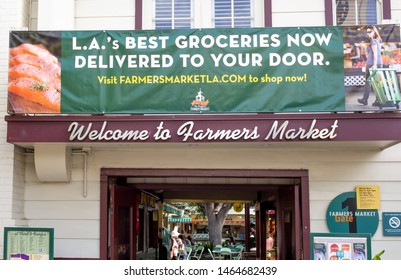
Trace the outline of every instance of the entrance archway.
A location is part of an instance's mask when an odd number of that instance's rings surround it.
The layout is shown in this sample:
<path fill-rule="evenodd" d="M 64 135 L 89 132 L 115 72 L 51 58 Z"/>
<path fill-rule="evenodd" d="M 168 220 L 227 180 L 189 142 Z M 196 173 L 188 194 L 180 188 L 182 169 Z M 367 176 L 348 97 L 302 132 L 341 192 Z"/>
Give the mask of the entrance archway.
<path fill-rule="evenodd" d="M 309 253 L 309 237 L 310 231 L 309 208 L 309 183 L 307 170 L 282 170 L 240 169 L 144 169 L 134 169 L 102 168 L 101 172 L 100 217 L 100 259 L 113 259 L 112 250 L 115 238 L 110 230 L 110 226 L 114 221 L 110 221 L 109 203 L 110 199 L 110 185 L 119 182 L 133 186 L 137 190 L 167 190 L 171 195 L 195 193 L 200 190 L 204 193 L 216 192 L 224 195 L 224 191 L 231 194 L 238 192 L 244 195 L 250 192 L 257 192 L 259 196 L 258 201 L 263 202 L 265 191 L 275 188 L 278 194 L 277 199 L 279 205 L 278 210 L 281 216 L 285 218 L 282 222 L 292 229 L 279 237 L 284 251 L 279 253 L 279 259 L 308 259 Z M 266 238 L 267 234 L 263 227 L 258 227 L 258 237 L 256 241 L 257 257 L 265 260 L 266 252 Z M 263 205 L 257 212 L 257 220 L 261 223 L 266 215 L 266 209 Z M 205 178 L 206 183 L 199 184 L 189 183 L 193 178 Z M 185 178 L 186 183 L 170 183 L 171 178 L 180 179 Z M 284 180 L 288 182 L 293 182 L 291 186 L 276 183 L 275 180 Z M 261 184 L 249 183 L 230 183 L 236 180 L 248 182 L 261 181 Z M 135 245 L 131 245 L 130 250 L 136 249 Z M 221 184 L 214 183 L 217 181 L 225 181 Z M 127 183 L 131 180 L 136 183 Z M 132 259 L 136 259 L 133 253 Z"/>

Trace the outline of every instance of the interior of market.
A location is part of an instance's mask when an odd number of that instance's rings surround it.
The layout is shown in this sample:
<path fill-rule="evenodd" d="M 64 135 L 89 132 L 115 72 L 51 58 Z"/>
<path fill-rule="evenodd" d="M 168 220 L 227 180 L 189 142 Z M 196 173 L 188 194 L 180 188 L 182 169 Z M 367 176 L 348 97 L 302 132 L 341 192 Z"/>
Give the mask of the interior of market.
<path fill-rule="evenodd" d="M 190 203 L 185 202 L 181 202 L 176 204 L 165 204 L 163 207 L 163 226 L 168 236 L 173 231 L 177 231 L 187 240 L 191 240 L 191 243 L 187 242 L 186 245 L 191 247 L 200 246 L 213 250 L 215 244 L 211 244 L 209 236 L 208 219 L 203 213 L 196 213 Z M 245 215 L 245 202 L 231 202 L 232 206 L 227 215 L 224 221 L 221 234 L 222 238 L 220 244 L 224 247 L 232 247 L 240 245 L 246 248 L 249 242 L 249 250 L 244 252 L 243 258 L 248 259 L 256 259 L 256 230 L 255 203 L 251 203 L 249 209 L 249 215 Z M 276 209 L 266 209 L 266 218 L 263 224 L 266 234 L 266 259 L 271 260 L 275 260 L 277 255 L 276 216 Z M 205 254 L 202 259 L 207 259 L 213 257 Z"/>
<path fill-rule="evenodd" d="M 202 246 L 204 250 L 200 255 L 200 259 L 213 259 L 212 252 L 218 247 L 242 247 L 241 259 L 280 260 L 289 260 L 302 259 L 309 251 L 304 231 L 309 211 L 307 197 L 303 199 L 307 194 L 308 185 L 294 178 L 252 179 L 233 178 L 223 183 L 218 179 L 191 178 L 177 179 L 173 178 L 169 180 L 186 182 L 173 183 L 159 182 L 167 179 L 147 179 L 123 180 L 109 180 L 102 189 L 104 200 L 108 207 L 102 216 L 107 220 L 107 224 L 103 222 L 104 241 L 110 242 L 108 246 L 101 251 L 111 259 L 152 260 L 170 260 L 170 243 L 174 233 L 185 239 L 191 239 L 193 243 L 186 246 L 191 248 L 194 255 L 196 247 Z M 194 205 L 208 205 L 210 213 L 194 210 Z M 219 205 L 229 205 L 224 212 L 212 207 Z M 207 180 L 207 184 L 198 182 Z"/>

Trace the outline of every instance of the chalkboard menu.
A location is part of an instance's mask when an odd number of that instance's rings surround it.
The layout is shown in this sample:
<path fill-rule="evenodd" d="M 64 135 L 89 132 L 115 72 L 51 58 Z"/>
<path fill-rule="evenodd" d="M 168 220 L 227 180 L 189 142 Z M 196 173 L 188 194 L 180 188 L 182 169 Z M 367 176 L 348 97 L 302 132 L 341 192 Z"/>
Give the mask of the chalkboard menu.
<path fill-rule="evenodd" d="M 50 260 L 54 259 L 54 228 L 42 228 L 20 227 L 4 227 L 4 259 L 9 260 Z"/>

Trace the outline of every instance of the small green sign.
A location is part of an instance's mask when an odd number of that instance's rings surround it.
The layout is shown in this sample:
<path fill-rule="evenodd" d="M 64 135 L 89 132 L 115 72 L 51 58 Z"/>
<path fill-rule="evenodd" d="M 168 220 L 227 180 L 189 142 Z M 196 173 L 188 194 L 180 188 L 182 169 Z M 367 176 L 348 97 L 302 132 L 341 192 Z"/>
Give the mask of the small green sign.
<path fill-rule="evenodd" d="M 9 260 L 50 260 L 54 259 L 54 228 L 40 228 L 18 227 L 5 227 L 4 232 L 4 259 Z"/>
<path fill-rule="evenodd" d="M 383 231 L 383 235 L 386 236 L 401 236 L 401 212 L 383 212 L 382 215 Z"/>
<path fill-rule="evenodd" d="M 335 233 L 368 233 L 372 236 L 374 235 L 378 227 L 379 221 L 379 215 L 377 210 L 358 210 L 356 200 L 356 192 L 345 192 L 334 198 L 327 209 L 326 219 L 330 232 Z"/>

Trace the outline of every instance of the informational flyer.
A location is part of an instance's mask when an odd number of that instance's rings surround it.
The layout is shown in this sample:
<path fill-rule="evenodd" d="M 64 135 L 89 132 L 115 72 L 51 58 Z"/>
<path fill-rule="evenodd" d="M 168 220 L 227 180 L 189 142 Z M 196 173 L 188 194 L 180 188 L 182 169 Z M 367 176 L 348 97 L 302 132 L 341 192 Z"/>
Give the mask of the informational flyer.
<path fill-rule="evenodd" d="M 365 260 L 367 259 L 366 252 L 366 244 L 364 243 L 354 243 L 353 246 L 353 259 L 356 260 Z"/>
<path fill-rule="evenodd" d="M 329 243 L 329 259 L 332 260 L 351 260 L 351 243 L 343 243 L 337 242 L 335 243 Z"/>
<path fill-rule="evenodd" d="M 380 209 L 380 187 L 378 186 L 356 186 L 356 193 L 357 209 L 363 209 L 367 210 L 374 209 Z"/>
<path fill-rule="evenodd" d="M 326 244 L 324 243 L 315 243 L 314 246 L 314 260 L 326 260 Z"/>

